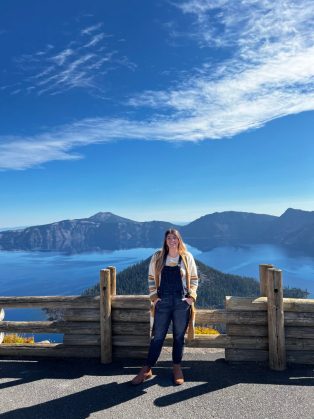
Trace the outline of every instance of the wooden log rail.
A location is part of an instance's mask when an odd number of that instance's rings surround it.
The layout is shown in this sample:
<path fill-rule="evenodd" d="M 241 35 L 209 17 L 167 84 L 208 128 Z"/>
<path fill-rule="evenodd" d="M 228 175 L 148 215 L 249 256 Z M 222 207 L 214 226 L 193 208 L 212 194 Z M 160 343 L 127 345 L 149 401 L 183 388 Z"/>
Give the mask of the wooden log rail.
<path fill-rule="evenodd" d="M 267 297 L 252 298 L 234 297 L 226 297 L 226 308 L 227 334 L 231 339 L 233 347 L 228 342 L 226 346 L 226 360 L 233 362 L 254 361 L 269 362 L 272 369 L 283 370 L 281 362 L 276 363 L 274 359 L 270 360 L 269 341 L 269 330 Z M 284 334 L 285 342 L 284 346 L 287 362 L 292 363 L 314 364 L 314 299 L 304 299 L 282 298 L 282 304 L 284 315 L 283 323 L 284 325 Z M 251 337 L 251 340 L 241 341 L 241 345 L 237 338 Z M 259 339 L 256 343 L 253 339 Z"/>
<path fill-rule="evenodd" d="M 0 307 L 9 308 L 58 308 L 62 309 L 69 308 L 99 308 L 99 297 L 71 296 L 21 296 L 17 297 L 0 297 Z"/>
<path fill-rule="evenodd" d="M 134 296 L 116 295 L 116 272 L 114 266 L 100 271 L 100 297 L 65 296 L 37 297 L 0 297 L 0 337 L 4 332 L 25 333 L 64 333 L 63 344 L 0 345 L 0 357 L 27 357 L 31 356 L 66 357 L 97 357 L 104 363 L 110 363 L 114 357 L 146 358 L 150 339 L 150 312 L 151 304 L 148 296 Z M 188 346 L 198 348 L 225 348 L 226 361 L 236 362 L 243 361 L 267 361 L 272 369 L 283 370 L 286 362 L 314 364 L 314 300 L 302 299 L 282 298 L 282 290 L 281 271 L 268 264 L 260 266 L 261 297 L 256 298 L 226 297 L 225 309 L 200 309 L 196 311 L 196 325 L 205 325 L 226 324 L 226 334 L 208 335 L 196 335 L 194 340 L 186 342 Z M 2 307 L 58 308 L 63 313 L 63 320 L 23 322 L 5 321 Z M 172 346 L 172 337 L 167 335 L 165 346 Z"/>
<path fill-rule="evenodd" d="M 0 332 L 13 333 L 52 333 L 50 334 L 59 333 L 64 334 L 63 343 L 48 343 L 44 344 L 40 343 L 30 344 L 0 344 L 0 357 L 13 357 L 15 358 L 34 357 L 94 357 L 99 358 L 100 354 L 99 300 L 99 297 L 65 296 L 32 296 L 26 297 L 22 297 L 0 297 L 1 303 L 1 307 L 18 308 L 58 308 L 64 315 L 64 320 L 60 321 L 30 321 L 26 322 L 18 321 L 0 321 Z M 71 322 L 67 317 L 67 313 L 73 311 L 85 312 L 84 310 L 93 311 L 94 316 L 90 322 L 88 318 L 78 318 L 74 317 Z"/>

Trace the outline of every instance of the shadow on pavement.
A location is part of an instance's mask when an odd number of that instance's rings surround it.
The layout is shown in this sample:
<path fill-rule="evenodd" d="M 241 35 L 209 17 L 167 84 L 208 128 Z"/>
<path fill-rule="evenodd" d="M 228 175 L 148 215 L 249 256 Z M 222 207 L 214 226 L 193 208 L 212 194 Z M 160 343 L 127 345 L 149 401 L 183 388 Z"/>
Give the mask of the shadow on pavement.
<path fill-rule="evenodd" d="M 266 366 L 255 364 L 228 365 L 222 358 L 214 361 L 185 361 L 183 365 L 184 373 L 187 384 L 166 395 L 158 397 L 154 400 L 154 405 L 160 407 L 167 406 L 186 401 L 192 398 L 235 385 L 242 383 L 251 384 L 262 384 L 314 386 L 314 371 L 313 366 L 297 366 L 282 372 L 270 371 Z M 131 386 L 129 382 L 118 383 L 112 382 L 79 391 L 69 395 L 28 407 L 16 409 L 7 413 L 2 413 L 1 418 L 54 418 L 58 416 L 74 419 L 87 418 L 91 413 L 101 411 L 136 398 L 146 393 L 146 390 L 153 386 L 166 387 L 172 386 L 171 377 L 171 361 L 159 361 L 153 372 L 156 376 L 152 379 L 137 387 Z M 102 377 L 108 382 L 108 377 L 126 376 L 128 381 L 138 372 L 139 362 L 135 361 L 116 362 L 109 365 L 101 365 L 96 361 L 84 360 L 46 361 L 29 362 L 13 361 L 0 362 L 0 373 L 2 378 L 17 379 L 0 385 L 1 389 L 46 379 L 77 379 L 84 376 L 93 376 Z M 192 388 L 189 382 L 193 384 Z"/>

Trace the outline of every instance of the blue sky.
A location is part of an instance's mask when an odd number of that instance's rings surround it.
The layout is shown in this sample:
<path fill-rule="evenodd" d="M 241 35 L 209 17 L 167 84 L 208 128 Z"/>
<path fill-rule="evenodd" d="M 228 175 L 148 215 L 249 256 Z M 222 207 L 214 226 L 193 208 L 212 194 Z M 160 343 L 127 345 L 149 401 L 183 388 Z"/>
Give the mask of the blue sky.
<path fill-rule="evenodd" d="M 288 1 L 245 0 L 240 2 L 230 0 L 144 1 L 80 1 L 52 2 L 4 0 L 0 6 L 0 37 L 1 51 L 0 88 L 0 228 L 42 224 L 68 218 L 88 217 L 99 211 L 108 211 L 140 221 L 149 220 L 190 221 L 200 216 L 217 211 L 233 210 L 280 215 L 288 207 L 314 210 L 314 145 L 313 141 L 314 105 L 314 4 L 311 0 Z"/>

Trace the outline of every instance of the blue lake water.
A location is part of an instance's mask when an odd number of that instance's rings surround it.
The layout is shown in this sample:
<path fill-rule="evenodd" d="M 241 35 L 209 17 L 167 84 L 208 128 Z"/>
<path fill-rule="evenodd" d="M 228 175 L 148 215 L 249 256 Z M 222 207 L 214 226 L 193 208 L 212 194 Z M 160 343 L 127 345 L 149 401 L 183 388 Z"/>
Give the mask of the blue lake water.
<path fill-rule="evenodd" d="M 0 251 L 0 295 L 4 296 L 37 295 L 78 295 L 85 289 L 97 283 L 99 279 L 99 270 L 111 265 L 116 266 L 118 272 L 131 265 L 152 255 L 155 249 L 149 248 L 138 248 L 134 249 L 97 252 L 70 255 L 54 252 L 42 252 Z M 224 272 L 254 277 L 258 279 L 259 263 L 271 263 L 283 270 L 284 286 L 297 287 L 310 291 L 310 298 L 314 298 L 314 258 L 284 249 L 278 246 L 266 245 L 227 247 L 219 247 L 207 252 L 202 252 L 192 247 L 188 247 L 192 254 L 201 261 L 214 268 Z M 25 309 L 6 309 L 5 320 L 44 320 L 44 314 L 41 310 Z M 42 339 L 48 336 L 43 334 Z"/>

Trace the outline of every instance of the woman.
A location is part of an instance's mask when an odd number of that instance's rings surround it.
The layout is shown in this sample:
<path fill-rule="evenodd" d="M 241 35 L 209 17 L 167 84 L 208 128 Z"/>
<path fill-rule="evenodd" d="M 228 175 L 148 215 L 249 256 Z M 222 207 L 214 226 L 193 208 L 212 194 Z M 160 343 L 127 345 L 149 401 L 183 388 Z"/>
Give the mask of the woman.
<path fill-rule="evenodd" d="M 152 377 L 152 372 L 151 368 L 155 365 L 159 356 L 171 321 L 173 328 L 173 347 L 172 351 L 173 369 L 173 378 L 176 385 L 182 384 L 184 379 L 180 364 L 182 359 L 184 343 L 184 336 L 189 325 L 189 338 L 194 337 L 194 320 L 193 322 L 194 304 L 197 296 L 196 292 L 198 284 L 197 270 L 193 256 L 188 252 L 179 232 L 175 229 L 170 229 L 165 232 L 163 247 L 153 255 L 149 268 L 149 286 L 150 298 L 154 306 L 154 322 L 148 356 L 145 364 L 139 373 L 131 382 L 134 385 L 140 384 L 147 379 Z"/>

